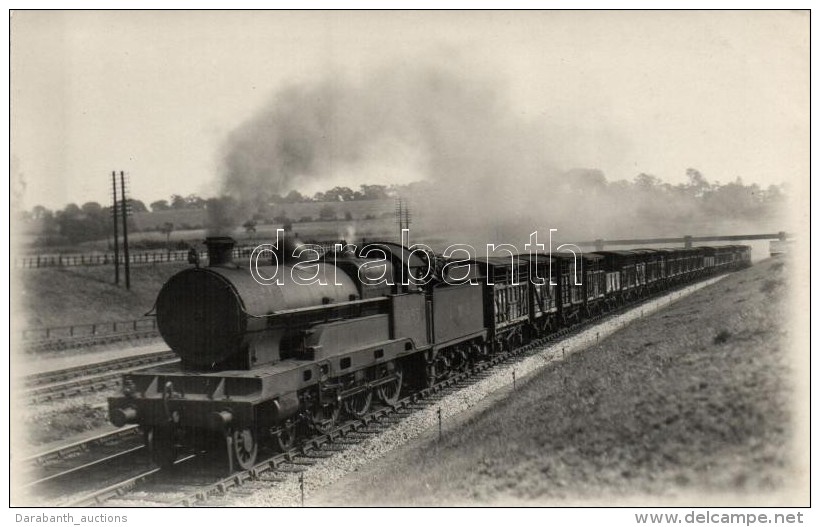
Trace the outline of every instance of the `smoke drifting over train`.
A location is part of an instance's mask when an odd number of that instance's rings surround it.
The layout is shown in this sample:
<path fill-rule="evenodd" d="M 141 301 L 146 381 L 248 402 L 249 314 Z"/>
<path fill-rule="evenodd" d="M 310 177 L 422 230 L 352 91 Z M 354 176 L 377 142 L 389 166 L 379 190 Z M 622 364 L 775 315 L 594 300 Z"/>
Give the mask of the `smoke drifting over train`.
<path fill-rule="evenodd" d="M 519 114 L 509 99 L 509 89 L 495 77 L 478 73 L 475 66 L 461 67 L 456 59 L 446 65 L 431 62 L 385 66 L 357 79 L 334 74 L 312 83 L 293 85 L 281 89 L 255 116 L 240 125 L 227 137 L 222 158 L 221 181 L 223 193 L 236 199 L 242 212 L 252 211 L 272 195 L 344 178 L 355 183 L 429 181 L 425 194 L 412 197 L 416 229 L 441 231 L 444 225 L 451 242 L 480 243 L 513 236 L 525 240 L 530 231 L 559 228 L 563 239 L 692 233 L 721 228 L 704 221 L 707 212 L 682 199 L 674 203 L 653 202 L 654 195 L 614 187 L 599 170 L 567 170 L 587 163 L 582 159 L 567 161 L 565 151 L 573 139 L 559 131 L 572 129 L 573 123 L 552 123 Z M 579 108 L 585 103 L 579 94 Z"/>

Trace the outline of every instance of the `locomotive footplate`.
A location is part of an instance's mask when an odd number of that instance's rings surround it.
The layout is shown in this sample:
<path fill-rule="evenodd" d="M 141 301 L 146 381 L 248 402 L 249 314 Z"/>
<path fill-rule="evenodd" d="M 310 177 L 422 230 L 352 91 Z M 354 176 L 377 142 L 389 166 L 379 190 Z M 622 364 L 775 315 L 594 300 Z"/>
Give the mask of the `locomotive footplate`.
<path fill-rule="evenodd" d="M 210 400 L 199 397 L 173 398 L 147 398 L 115 397 L 109 399 L 109 413 L 112 423 L 116 426 L 124 426 L 128 424 L 139 424 L 143 427 L 164 426 L 172 423 L 177 426 L 183 427 L 206 428 L 220 432 L 226 425 L 243 426 L 247 423 L 253 423 L 256 403 L 251 401 L 227 400 Z"/>
<path fill-rule="evenodd" d="M 290 416 L 283 414 L 295 411 L 289 402 L 299 390 L 312 383 L 305 379 L 318 378 L 318 371 L 314 371 L 315 366 L 298 361 L 283 361 L 270 367 L 249 371 L 202 372 L 193 376 L 190 372 L 183 373 L 178 365 L 161 366 L 125 375 L 122 396 L 109 398 L 109 413 L 112 423 L 119 427 L 128 424 L 138 424 L 144 427 L 162 426 L 172 422 L 183 427 L 218 429 L 225 426 L 239 427 L 255 422 L 255 411 L 263 403 L 273 421 L 283 420 Z"/>

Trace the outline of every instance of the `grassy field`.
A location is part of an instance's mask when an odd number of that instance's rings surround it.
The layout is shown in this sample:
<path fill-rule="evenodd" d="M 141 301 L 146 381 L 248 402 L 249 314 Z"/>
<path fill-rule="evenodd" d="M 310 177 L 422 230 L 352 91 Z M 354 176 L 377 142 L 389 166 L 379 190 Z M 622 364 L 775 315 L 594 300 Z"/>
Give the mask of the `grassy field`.
<path fill-rule="evenodd" d="M 444 438 L 440 443 L 433 432 L 311 497 L 311 504 L 356 505 L 544 504 L 590 503 L 611 504 L 627 498 L 666 504 L 684 496 L 760 496 L 781 489 L 793 473 L 790 458 L 792 423 L 789 361 L 783 345 L 786 287 L 784 262 L 770 260 L 733 275 L 638 322 L 589 349 L 543 370 L 514 393 L 498 395 L 498 401 L 446 425 Z"/>
<path fill-rule="evenodd" d="M 134 265 L 131 270 L 131 291 L 125 288 L 122 269 L 120 286 L 114 285 L 114 266 L 103 266 L 15 270 L 17 286 L 13 288 L 16 304 L 20 309 L 20 314 L 29 327 L 38 326 L 48 327 L 111 321 L 138 319 L 151 309 L 162 285 L 173 273 L 188 267 L 188 263 L 165 263 L 153 265 Z"/>

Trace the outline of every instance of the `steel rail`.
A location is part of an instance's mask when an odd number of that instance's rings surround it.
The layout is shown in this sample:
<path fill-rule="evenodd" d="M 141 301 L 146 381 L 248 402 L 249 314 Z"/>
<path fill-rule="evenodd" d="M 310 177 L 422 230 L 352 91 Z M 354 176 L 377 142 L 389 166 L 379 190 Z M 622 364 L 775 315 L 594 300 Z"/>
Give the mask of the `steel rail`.
<path fill-rule="evenodd" d="M 164 351 L 148 353 L 100 362 L 57 370 L 36 373 L 28 375 L 24 378 L 25 386 L 34 387 L 62 382 L 77 378 L 111 371 L 137 367 L 173 359 L 177 356 L 169 350 Z"/>
<path fill-rule="evenodd" d="M 70 375 L 79 377 L 68 381 L 42 385 L 22 391 L 22 397 L 35 404 L 54 401 L 97 392 L 121 386 L 122 382 L 122 374 L 131 371 L 137 371 L 142 368 L 156 365 L 171 364 L 180 360 L 170 352 L 160 352 L 152 358 L 146 357 L 136 361 L 124 359 L 117 365 L 117 361 L 109 361 L 107 367 L 102 369 L 105 373 L 94 374 L 82 377 L 80 367 L 74 370 Z M 89 365 L 89 371 L 101 371 L 94 365 Z"/>

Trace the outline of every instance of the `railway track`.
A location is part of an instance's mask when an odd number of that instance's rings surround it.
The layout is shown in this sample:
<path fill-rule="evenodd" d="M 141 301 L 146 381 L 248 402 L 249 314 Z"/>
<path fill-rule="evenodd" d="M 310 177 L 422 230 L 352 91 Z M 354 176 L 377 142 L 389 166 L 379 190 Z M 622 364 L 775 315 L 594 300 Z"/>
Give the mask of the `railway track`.
<path fill-rule="evenodd" d="M 160 337 L 159 332 L 155 329 L 142 330 L 119 333 L 108 334 L 41 339 L 28 341 L 24 341 L 22 345 L 25 352 L 35 354 L 47 352 L 55 352 L 71 350 L 128 341 L 144 340 Z"/>
<path fill-rule="evenodd" d="M 16 468 L 21 480 L 27 482 L 21 487 L 26 492 L 36 492 L 38 498 L 59 497 L 65 490 L 66 484 L 74 488 L 79 486 L 93 484 L 89 479 L 93 475 L 98 477 L 111 469 L 114 463 L 138 463 L 145 448 L 141 433 L 135 425 L 111 432 L 102 433 L 92 437 L 20 460 Z"/>
<path fill-rule="evenodd" d="M 163 363 L 168 363 L 178 360 L 172 351 L 163 351 L 134 356 L 54 371 L 33 374 L 24 378 L 24 397 L 36 404 L 95 392 L 116 387 L 121 384 L 122 372 Z"/>
<path fill-rule="evenodd" d="M 517 349 L 498 355 L 463 372 L 455 374 L 431 387 L 423 389 L 401 399 L 391 406 L 380 406 L 358 419 L 351 419 L 335 427 L 331 431 L 304 439 L 299 445 L 283 453 L 259 452 L 265 459 L 250 469 L 237 472 L 225 477 L 224 462 L 208 463 L 208 456 L 191 454 L 177 461 L 177 465 L 185 465 L 184 469 L 161 472 L 152 468 L 95 491 L 71 499 L 68 504 L 72 506 L 194 506 L 213 503 L 230 492 L 251 493 L 258 484 L 264 486 L 280 482 L 294 482 L 294 478 L 315 464 L 390 428 L 410 416 L 435 406 L 440 399 L 471 385 L 493 374 L 492 370 L 498 366 L 514 364 L 534 354 L 544 347 L 591 328 L 622 313 L 657 299 L 657 294 L 630 303 L 612 311 L 589 318 L 582 322 L 531 342 Z M 693 284 L 689 283 L 663 292 L 662 296 L 671 295 Z"/>

